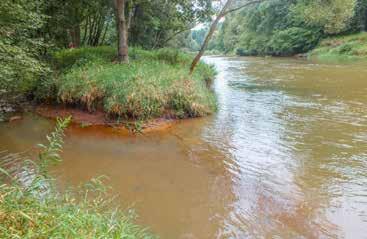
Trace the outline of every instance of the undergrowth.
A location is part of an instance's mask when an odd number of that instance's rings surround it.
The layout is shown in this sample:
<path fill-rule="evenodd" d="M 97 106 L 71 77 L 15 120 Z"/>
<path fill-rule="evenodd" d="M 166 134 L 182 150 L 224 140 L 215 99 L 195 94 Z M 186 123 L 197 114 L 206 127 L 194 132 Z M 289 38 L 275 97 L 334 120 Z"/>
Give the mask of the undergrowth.
<path fill-rule="evenodd" d="M 316 57 L 322 59 L 334 58 L 357 59 L 367 59 L 367 33 L 363 32 L 365 33 L 361 33 L 350 35 L 342 36 L 338 36 L 325 39 L 320 42 L 319 46 L 310 53 L 311 57 Z"/>
<path fill-rule="evenodd" d="M 36 94 L 41 101 L 58 102 L 67 105 L 80 107 L 91 112 L 101 109 L 111 117 L 122 119 L 134 119 L 141 120 L 169 115 L 180 118 L 204 116 L 215 111 L 216 106 L 214 94 L 208 86 L 215 75 L 215 69 L 201 62 L 194 74 L 190 76 L 187 71 L 193 57 L 173 49 L 164 49 L 153 51 L 148 51 L 137 48 L 130 49 L 130 64 L 128 65 L 114 63 L 115 50 L 110 47 L 98 47 L 94 48 L 87 48 L 64 50 L 55 53 L 53 62 L 59 76 L 41 84 Z"/>
<path fill-rule="evenodd" d="M 37 161 L 25 160 L 22 154 L 7 155 L 0 157 L 3 165 L 0 169 L 2 175 L 0 187 L 0 238 L 35 238 L 39 239 L 58 238 L 122 238 L 126 239 L 145 238 L 155 238 L 145 230 L 133 223 L 134 215 L 117 209 L 111 211 L 111 199 L 107 199 L 107 191 L 101 178 L 96 178 L 79 188 L 60 193 L 55 189 L 54 180 L 49 174 L 47 169 L 49 164 L 61 161 L 59 153 L 62 147 L 62 140 L 63 132 L 69 123 L 70 119 L 58 121 L 55 131 L 47 137 L 48 145 L 40 145 L 41 151 Z M 3 169 L 5 162 L 24 162 L 14 170 Z"/>

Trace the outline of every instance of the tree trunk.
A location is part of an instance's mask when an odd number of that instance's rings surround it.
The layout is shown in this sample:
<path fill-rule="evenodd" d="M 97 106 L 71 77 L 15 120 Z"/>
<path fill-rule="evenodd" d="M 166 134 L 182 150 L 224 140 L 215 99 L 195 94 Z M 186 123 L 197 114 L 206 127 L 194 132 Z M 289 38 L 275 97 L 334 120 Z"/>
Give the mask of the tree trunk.
<path fill-rule="evenodd" d="M 81 38 L 80 35 L 80 26 L 79 24 L 74 26 L 73 26 L 71 30 L 70 28 L 70 35 L 72 43 L 75 48 L 78 48 L 80 45 Z"/>
<path fill-rule="evenodd" d="M 210 40 L 216 29 L 219 22 L 225 14 L 227 10 L 230 6 L 231 5 L 233 0 L 228 0 L 225 4 L 220 12 L 216 17 L 212 24 L 206 37 L 202 45 L 200 50 L 194 59 L 191 65 L 190 70 L 190 75 L 194 73 L 195 68 L 199 62 L 205 51 L 208 45 Z"/>
<path fill-rule="evenodd" d="M 87 17 L 84 25 L 84 32 L 82 41 L 82 45 L 86 45 L 87 34 L 89 25 L 89 17 Z"/>
<path fill-rule="evenodd" d="M 118 62 L 123 63 L 127 63 L 129 62 L 128 53 L 128 39 L 127 24 L 125 14 L 125 0 L 115 0 L 116 16 L 117 27 L 118 39 L 118 51 L 117 58 Z"/>
<path fill-rule="evenodd" d="M 190 70 L 190 75 L 194 72 L 195 68 L 199 62 L 205 51 L 208 45 L 210 40 L 216 29 L 219 22 L 223 17 L 229 13 L 236 11 L 253 4 L 260 3 L 265 1 L 267 0 L 255 0 L 247 1 L 243 4 L 237 7 L 230 9 L 229 9 L 232 4 L 235 0 L 227 0 L 227 1 L 223 7 L 220 12 L 216 17 L 212 24 L 206 37 L 203 43 L 199 52 L 194 59 L 191 65 Z"/>
<path fill-rule="evenodd" d="M 105 28 L 104 32 L 102 36 L 101 45 L 105 45 L 104 44 L 106 36 L 109 26 L 109 22 L 107 22 L 105 26 Z"/>

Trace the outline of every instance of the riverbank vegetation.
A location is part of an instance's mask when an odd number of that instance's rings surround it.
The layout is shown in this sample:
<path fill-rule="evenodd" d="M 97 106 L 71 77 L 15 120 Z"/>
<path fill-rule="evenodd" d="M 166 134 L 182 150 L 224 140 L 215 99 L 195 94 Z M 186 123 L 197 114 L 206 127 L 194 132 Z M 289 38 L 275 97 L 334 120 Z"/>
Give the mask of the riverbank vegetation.
<path fill-rule="evenodd" d="M 310 57 L 315 57 L 321 59 L 339 59 L 337 58 L 346 59 L 367 59 L 367 33 L 358 33 L 356 34 L 327 38 L 322 40 L 318 46 L 310 53 Z"/>
<path fill-rule="evenodd" d="M 102 0 L 94 1 L 69 1 L 65 4 L 58 1 L 45 1 L 5 0 L 0 3 L 1 12 L 0 17 L 0 55 L 2 62 L 0 69 L 0 96 L 14 102 L 34 100 L 39 103 L 59 103 L 88 110 L 90 112 L 102 110 L 110 117 L 129 119 L 146 119 L 167 116 L 181 118 L 202 116 L 212 113 L 215 109 L 214 95 L 209 88 L 209 82 L 214 78 L 214 71 L 204 63 L 200 63 L 195 73 L 190 75 L 189 68 L 192 57 L 178 51 L 175 37 L 180 33 L 190 29 L 201 20 L 209 19 L 211 12 L 211 1 L 206 0 L 192 1 L 135 1 L 115 0 L 110 2 Z M 164 49 L 170 46 L 175 46 L 176 50 Z"/>
<path fill-rule="evenodd" d="M 96 47 L 94 48 L 84 48 L 58 51 L 54 55 L 53 60 L 57 76 L 41 82 L 39 89 L 34 92 L 37 99 L 43 102 L 57 102 L 72 106 L 78 106 L 90 112 L 100 109 L 113 118 L 142 120 L 156 117 L 167 116 L 178 118 L 205 116 L 215 110 L 215 99 L 213 93 L 209 88 L 210 82 L 214 77 L 214 69 L 201 62 L 193 75 L 189 75 L 188 69 L 191 61 L 191 56 L 172 49 L 164 49 L 147 51 L 140 48 L 131 48 L 129 55 L 130 61 L 129 65 L 112 63 L 115 56 L 115 50 L 111 47 Z"/>
<path fill-rule="evenodd" d="M 314 49 L 320 42 L 320 48 L 329 42 L 337 42 L 347 36 L 361 32 L 366 31 L 367 27 L 367 1 L 363 0 L 334 0 L 330 1 L 308 0 L 264 0 L 248 6 L 248 7 L 231 13 L 227 15 L 214 34 L 211 42 L 207 48 L 212 51 L 219 51 L 226 54 L 236 54 L 242 56 L 262 56 L 266 55 L 277 56 L 289 56 L 302 53 L 306 53 Z M 194 31 L 187 37 L 186 46 L 192 49 L 199 49 L 210 26 L 205 27 Z M 341 47 L 334 50 L 340 54 L 363 56 L 359 50 L 352 50 L 355 48 L 362 49 L 367 46 L 365 41 L 353 41 L 352 46 L 347 46 L 343 47 L 339 44 L 335 47 Z M 361 37 L 361 35 L 357 35 L 353 38 Z M 321 51 L 315 51 L 314 54 L 317 54 Z M 353 48 L 350 51 L 346 48 Z"/>
<path fill-rule="evenodd" d="M 155 238 L 141 227 L 133 223 L 133 214 L 124 212 L 118 209 L 112 210 L 112 200 L 107 197 L 107 189 L 102 182 L 102 178 L 95 178 L 77 190 L 68 190 L 60 194 L 56 188 L 55 182 L 48 172 L 50 164 L 58 163 L 61 159 L 59 154 L 62 148 L 64 131 L 71 119 L 57 121 L 55 131 L 48 136 L 48 144 L 42 146 L 37 160 L 31 161 L 21 154 L 1 155 L 0 182 L 0 238 L 133 238 Z M 8 166 L 15 163 L 23 165 L 16 167 Z"/>

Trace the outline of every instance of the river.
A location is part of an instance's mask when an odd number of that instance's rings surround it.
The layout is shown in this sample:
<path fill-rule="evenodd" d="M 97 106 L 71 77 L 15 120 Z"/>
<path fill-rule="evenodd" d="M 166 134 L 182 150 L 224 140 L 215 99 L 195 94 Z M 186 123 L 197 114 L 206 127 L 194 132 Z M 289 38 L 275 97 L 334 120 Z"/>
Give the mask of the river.
<path fill-rule="evenodd" d="M 133 207 L 139 216 L 137 222 L 148 227 L 162 238 L 192 239 L 233 238 L 367 238 L 367 65 L 363 63 L 344 64 L 334 63 L 320 63 L 290 58 L 243 58 L 205 57 L 206 61 L 216 66 L 218 74 L 213 86 L 218 98 L 218 112 L 210 117 L 184 121 L 163 132 L 126 137 L 111 129 L 93 129 L 72 127 L 68 130 L 63 155 L 64 161 L 53 170 L 61 185 L 76 185 L 99 175 L 106 175 L 123 208 Z M 52 130 L 53 122 L 28 113 L 22 121 L 0 125 L 0 150 L 7 149 L 13 152 L 23 151 L 31 148 L 38 142 L 44 142 L 44 136 Z"/>

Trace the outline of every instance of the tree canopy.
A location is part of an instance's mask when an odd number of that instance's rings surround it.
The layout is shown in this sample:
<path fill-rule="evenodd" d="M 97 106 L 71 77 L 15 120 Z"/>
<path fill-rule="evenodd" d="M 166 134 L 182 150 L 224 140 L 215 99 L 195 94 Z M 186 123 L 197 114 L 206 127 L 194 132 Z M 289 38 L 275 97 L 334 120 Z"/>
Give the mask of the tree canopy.
<path fill-rule="evenodd" d="M 306 52 L 313 48 L 318 43 L 320 39 L 330 36 L 352 32 L 358 32 L 366 29 L 367 5 L 367 0 L 267 0 L 232 13 L 226 17 L 224 22 L 214 35 L 214 40 L 209 46 L 210 49 L 220 50 L 224 52 L 236 52 L 241 55 L 289 55 Z M 197 33 L 192 33 L 194 38 Z"/>
<path fill-rule="evenodd" d="M 37 79 L 48 76 L 49 68 L 45 63 L 49 55 L 53 50 L 86 46 L 116 45 L 119 34 L 115 13 L 117 12 L 113 0 L 96 0 L 92 1 L 82 0 L 2 0 L 0 4 L 0 58 L 2 62 L 0 88 L 4 91 L 26 91 L 34 87 L 33 83 Z M 148 49 L 164 47 L 179 34 L 189 30 L 199 22 L 208 20 L 212 14 L 212 0 L 124 0 L 124 16 L 126 21 L 127 35 L 126 44 Z"/>

